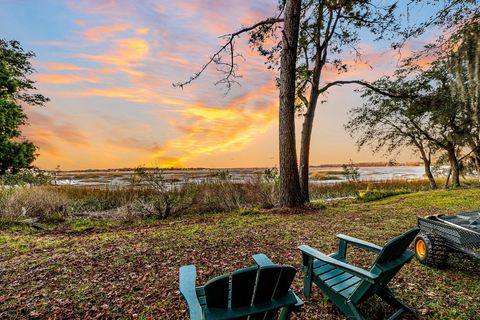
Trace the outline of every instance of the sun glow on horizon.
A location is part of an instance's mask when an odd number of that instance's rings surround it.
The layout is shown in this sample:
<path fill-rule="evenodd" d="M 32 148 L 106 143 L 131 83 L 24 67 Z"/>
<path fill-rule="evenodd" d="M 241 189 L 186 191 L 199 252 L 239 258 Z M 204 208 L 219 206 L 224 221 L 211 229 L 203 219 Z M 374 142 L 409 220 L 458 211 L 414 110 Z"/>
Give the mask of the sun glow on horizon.
<path fill-rule="evenodd" d="M 173 87 L 172 83 L 187 79 L 199 69 L 220 43 L 218 36 L 276 13 L 275 2 L 265 0 L 220 2 L 214 7 L 203 1 L 174 2 L 162 1 L 61 1 L 48 0 L 40 2 L 2 3 L 6 10 L 0 10 L 0 26 L 6 31 L 3 37 L 19 40 L 27 50 L 33 50 L 37 56 L 34 64 L 38 72 L 34 75 L 39 91 L 52 99 L 45 109 L 27 108 L 30 125 L 24 127 L 23 133 L 41 148 L 35 165 L 45 169 L 52 169 L 59 165 L 64 169 L 113 168 L 155 164 L 165 167 L 264 167 L 277 165 L 278 133 L 278 91 L 275 85 L 275 72 L 264 67 L 265 60 L 249 47 L 245 39 L 238 39 L 238 47 L 246 58 L 240 67 L 240 86 L 235 86 L 226 96 L 224 88 L 212 85 L 220 76 L 212 67 L 193 84 L 182 89 Z M 385 159 L 366 150 L 357 153 L 353 141 L 343 130 L 347 110 L 362 103 L 353 87 L 332 89 L 327 103 L 319 105 L 312 138 L 312 163 L 345 163 L 351 158 L 357 161 L 380 161 Z M 370 43 L 363 43 L 366 61 L 346 61 L 354 65 L 349 75 L 374 79 L 396 67 L 391 54 L 381 52 Z M 343 79 L 347 76 L 325 69 L 324 79 Z M 230 15 L 227 20 L 224 14 L 227 9 Z M 412 159 L 402 156 L 405 161 Z"/>

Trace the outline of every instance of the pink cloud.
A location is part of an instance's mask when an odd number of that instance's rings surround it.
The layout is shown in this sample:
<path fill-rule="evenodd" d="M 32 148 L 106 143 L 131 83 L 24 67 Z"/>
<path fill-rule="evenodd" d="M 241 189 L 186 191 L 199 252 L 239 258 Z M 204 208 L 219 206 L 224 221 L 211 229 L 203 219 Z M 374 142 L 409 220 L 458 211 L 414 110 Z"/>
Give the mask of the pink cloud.
<path fill-rule="evenodd" d="M 114 25 L 110 26 L 101 26 L 92 28 L 87 30 L 83 32 L 81 32 L 81 34 L 86 40 L 91 41 L 101 41 L 115 33 L 127 30 L 130 28 L 128 25 Z"/>
<path fill-rule="evenodd" d="M 46 68 L 50 70 L 64 70 L 73 71 L 84 70 L 84 68 L 76 65 L 75 64 L 65 63 L 49 63 L 45 65 Z"/>
<path fill-rule="evenodd" d="M 75 75 L 53 74 L 40 74 L 36 76 L 36 79 L 42 83 L 59 84 L 70 84 L 86 82 L 89 83 L 96 83 L 98 82 L 98 78 L 94 76 L 89 76 Z"/>
<path fill-rule="evenodd" d="M 149 53 L 150 48 L 148 42 L 139 38 L 124 38 L 114 40 L 115 45 L 112 51 L 102 54 L 79 54 L 78 57 L 105 64 L 107 64 L 127 67 L 130 66 L 134 66 L 143 65 L 143 62 Z"/>

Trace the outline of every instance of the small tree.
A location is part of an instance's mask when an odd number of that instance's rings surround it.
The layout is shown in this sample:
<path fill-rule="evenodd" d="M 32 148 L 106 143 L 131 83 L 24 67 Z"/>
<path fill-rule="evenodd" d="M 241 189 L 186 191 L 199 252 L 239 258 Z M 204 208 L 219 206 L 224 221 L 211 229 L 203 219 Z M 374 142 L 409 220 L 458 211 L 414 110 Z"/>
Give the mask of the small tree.
<path fill-rule="evenodd" d="M 27 117 L 22 107 L 22 103 L 29 105 L 43 106 L 49 99 L 40 94 L 30 93 L 36 89 L 34 84 L 35 82 L 28 77 L 35 71 L 29 61 L 35 56 L 33 52 L 25 52 L 21 46 L 17 41 L 7 41 L 0 38 L 0 174 L 10 171 L 14 173 L 23 168 L 29 168 L 37 156 L 36 152 L 37 148 L 33 143 L 23 138 L 20 131 L 20 126 L 27 124 Z"/>
<path fill-rule="evenodd" d="M 358 183 L 360 180 L 360 175 L 359 168 L 355 166 L 352 160 L 347 164 L 343 164 L 342 167 L 343 171 L 342 173 L 346 180 L 350 183 Z"/>
<path fill-rule="evenodd" d="M 406 99 L 394 98 L 383 95 L 371 90 L 367 90 L 362 96 L 368 100 L 361 107 L 353 108 L 349 113 L 349 120 L 345 128 L 355 140 L 359 149 L 368 146 L 372 149 L 374 153 L 384 150 L 388 154 L 398 151 L 405 147 L 413 147 L 418 153 L 424 164 L 425 174 L 429 180 L 432 189 L 436 189 L 437 186 L 431 170 L 431 156 L 435 148 L 431 141 L 424 137 L 423 132 L 417 128 L 423 128 L 428 126 L 427 117 L 423 114 L 411 112 L 412 104 L 416 102 L 411 99 Z M 393 90 L 394 88 L 399 92 L 403 91 L 407 97 L 409 92 L 416 91 L 411 84 L 403 79 L 391 80 L 388 78 L 383 78 L 375 82 L 374 85 L 384 87 L 388 90 Z"/>

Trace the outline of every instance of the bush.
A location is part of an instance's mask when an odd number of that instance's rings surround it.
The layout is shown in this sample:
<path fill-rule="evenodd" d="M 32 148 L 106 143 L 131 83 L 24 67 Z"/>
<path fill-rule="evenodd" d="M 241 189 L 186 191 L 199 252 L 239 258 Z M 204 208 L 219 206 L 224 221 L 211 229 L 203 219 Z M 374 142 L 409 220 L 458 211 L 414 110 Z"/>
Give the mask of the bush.
<path fill-rule="evenodd" d="M 33 169 L 26 169 L 20 171 L 16 173 L 7 173 L 0 175 L 0 185 L 14 186 L 37 185 L 35 186 L 42 185 L 47 185 L 52 183 L 53 177 L 45 172 Z"/>

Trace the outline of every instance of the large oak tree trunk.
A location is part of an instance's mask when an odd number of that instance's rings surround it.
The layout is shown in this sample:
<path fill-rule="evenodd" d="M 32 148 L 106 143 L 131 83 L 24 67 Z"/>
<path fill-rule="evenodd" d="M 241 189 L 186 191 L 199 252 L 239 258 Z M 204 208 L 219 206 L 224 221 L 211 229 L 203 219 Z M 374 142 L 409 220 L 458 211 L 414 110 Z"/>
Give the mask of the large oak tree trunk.
<path fill-rule="evenodd" d="M 427 177 L 429 181 L 431 188 L 431 189 L 435 190 L 437 189 L 437 185 L 431 170 L 431 158 L 430 153 L 429 151 L 428 156 L 423 146 L 421 143 L 414 142 L 417 147 L 420 151 L 421 157 L 424 163 L 424 168 L 425 174 Z"/>
<path fill-rule="evenodd" d="M 426 175 L 428 179 L 432 190 L 436 190 L 437 189 L 437 185 L 431 170 L 431 161 L 427 159 L 423 159 L 424 162 L 425 174 Z"/>
<path fill-rule="evenodd" d="M 279 199 L 281 207 L 297 207 L 303 204 L 300 188 L 297 161 L 295 135 L 295 110 L 294 106 L 295 100 L 295 79 L 298 37 L 299 31 L 301 0 L 287 0 L 285 6 L 284 25 L 282 41 L 283 46 L 281 55 L 280 80 L 279 135 L 279 148 L 280 192 Z"/>
<path fill-rule="evenodd" d="M 445 181 L 444 186 L 445 189 L 447 189 L 449 184 L 450 177 L 451 177 L 452 170 L 451 167 L 448 171 Z"/>
<path fill-rule="evenodd" d="M 447 148 L 447 152 L 450 164 L 451 169 L 452 181 L 452 187 L 459 187 L 460 185 L 460 168 L 458 160 L 455 152 L 455 148 L 454 146 L 450 146 Z"/>
<path fill-rule="evenodd" d="M 468 144 L 471 149 L 473 154 L 472 157 L 474 163 L 477 176 L 477 180 L 478 178 L 480 181 L 480 147 L 477 142 L 473 139 L 470 139 L 469 143 Z"/>

